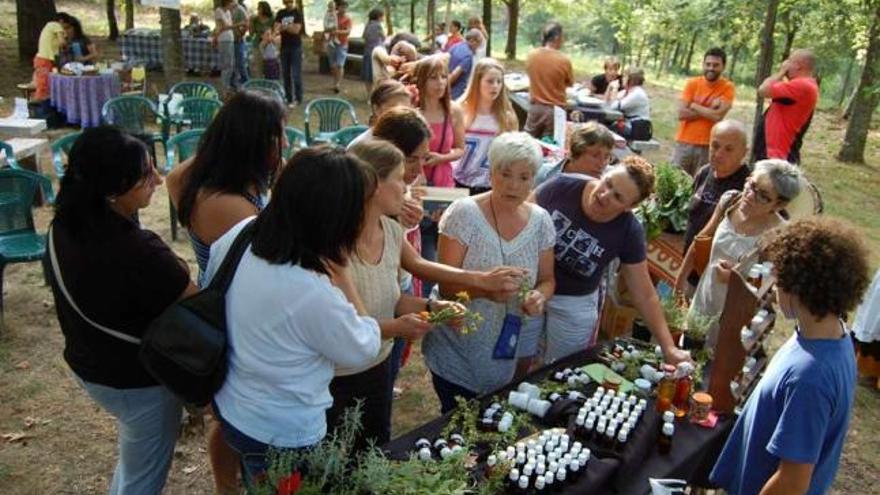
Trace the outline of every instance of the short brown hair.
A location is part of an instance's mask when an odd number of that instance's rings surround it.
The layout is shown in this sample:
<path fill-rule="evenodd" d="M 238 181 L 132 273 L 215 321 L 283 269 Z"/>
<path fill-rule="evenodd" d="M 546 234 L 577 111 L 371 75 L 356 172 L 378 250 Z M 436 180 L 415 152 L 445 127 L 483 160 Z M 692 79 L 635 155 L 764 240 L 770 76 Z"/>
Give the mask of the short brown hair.
<path fill-rule="evenodd" d="M 348 151 L 353 154 L 373 169 L 380 180 L 386 179 L 394 170 L 402 165 L 404 160 L 404 155 L 393 143 L 379 138 L 371 137 L 354 144 Z"/>
<path fill-rule="evenodd" d="M 635 155 L 630 155 L 623 159 L 620 163 L 625 169 L 630 177 L 636 185 L 639 191 L 639 199 L 635 204 L 639 203 L 651 195 L 654 191 L 655 179 L 654 168 L 652 164 L 642 157 Z"/>
<path fill-rule="evenodd" d="M 610 150 L 615 146 L 614 138 L 610 131 L 604 126 L 595 121 L 590 121 L 585 124 L 575 127 L 570 136 L 569 150 L 572 159 L 575 160 L 581 156 L 587 148 L 596 145 L 600 145 Z"/>
<path fill-rule="evenodd" d="M 398 106 L 387 111 L 378 119 L 373 129 L 373 136 L 389 141 L 396 145 L 407 157 L 412 155 L 423 142 L 431 138 L 431 130 L 424 118 L 417 110 L 408 107 Z"/>
<path fill-rule="evenodd" d="M 821 318 L 829 315 L 842 316 L 856 307 L 869 283 L 869 273 L 867 251 L 859 233 L 847 223 L 839 220 L 815 216 L 799 220 L 784 228 L 770 234 L 762 241 L 763 255 L 774 264 L 778 287 L 797 297 L 813 316 Z"/>

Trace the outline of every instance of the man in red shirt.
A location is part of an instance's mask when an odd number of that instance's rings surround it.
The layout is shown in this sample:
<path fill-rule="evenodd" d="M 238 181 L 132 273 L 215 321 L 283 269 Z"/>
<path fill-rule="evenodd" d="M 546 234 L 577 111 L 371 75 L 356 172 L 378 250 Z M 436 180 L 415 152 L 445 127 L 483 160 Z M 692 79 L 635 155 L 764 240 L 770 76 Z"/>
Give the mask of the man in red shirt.
<path fill-rule="evenodd" d="M 797 164 L 800 160 L 800 149 L 803 138 L 809 126 L 819 95 L 818 85 L 813 76 L 816 59 L 811 50 L 800 49 L 795 51 L 781 65 L 780 70 L 763 81 L 757 91 L 760 96 L 770 98 L 771 102 L 760 123 L 754 148 L 754 159 L 778 158 Z"/>

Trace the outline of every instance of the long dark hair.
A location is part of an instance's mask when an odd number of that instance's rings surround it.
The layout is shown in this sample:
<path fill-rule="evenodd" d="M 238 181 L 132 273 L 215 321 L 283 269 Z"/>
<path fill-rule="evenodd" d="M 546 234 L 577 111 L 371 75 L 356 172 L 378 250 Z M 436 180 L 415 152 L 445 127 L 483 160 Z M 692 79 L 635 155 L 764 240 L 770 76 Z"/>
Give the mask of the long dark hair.
<path fill-rule="evenodd" d="M 252 91 L 243 91 L 236 94 L 225 103 L 203 135 L 194 160 L 187 171 L 184 187 L 178 204 L 178 218 L 182 225 L 189 226 L 196 199 L 200 190 L 216 193 L 243 195 L 254 185 L 260 194 L 267 192 L 272 177 L 281 163 L 285 110 L 275 97 Z"/>
<path fill-rule="evenodd" d="M 372 193 L 374 176 L 359 159 L 339 148 L 327 146 L 302 149 L 292 157 L 282 171 L 273 189 L 271 200 L 256 220 L 252 249 L 255 255 L 273 264 L 297 264 L 306 269 L 329 275 L 325 262 L 344 264 L 354 248 L 363 223 L 365 199 Z"/>
<path fill-rule="evenodd" d="M 261 14 L 267 17 L 271 18 L 273 17 L 273 13 L 272 9 L 270 5 L 267 1 L 260 1 L 257 6 L 258 14 Z"/>
<path fill-rule="evenodd" d="M 55 220 L 65 226 L 73 237 L 82 240 L 93 239 L 110 234 L 114 229 L 127 224 L 115 220 L 120 217 L 109 207 L 108 198 L 124 194 L 135 186 L 152 172 L 147 147 L 138 139 L 113 127 L 103 126 L 85 130 L 75 142 L 70 150 L 67 170 L 61 182 L 61 186 L 56 201 Z"/>
<path fill-rule="evenodd" d="M 70 41 L 78 41 L 85 45 L 91 44 L 91 41 L 84 33 L 80 20 L 76 17 L 72 16 L 68 16 L 66 20 L 67 23 L 70 24 L 73 30 L 73 39 Z"/>

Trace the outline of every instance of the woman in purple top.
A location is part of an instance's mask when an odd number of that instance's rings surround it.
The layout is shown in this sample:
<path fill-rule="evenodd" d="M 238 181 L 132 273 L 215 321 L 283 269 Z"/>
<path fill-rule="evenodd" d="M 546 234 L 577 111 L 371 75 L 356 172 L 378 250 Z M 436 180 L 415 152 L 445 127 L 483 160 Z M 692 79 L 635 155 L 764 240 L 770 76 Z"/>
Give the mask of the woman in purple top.
<path fill-rule="evenodd" d="M 620 165 L 607 169 L 600 180 L 574 175 L 562 174 L 539 187 L 535 193 L 536 202 L 550 213 L 556 230 L 555 270 L 556 290 L 547 305 L 547 344 L 545 360 L 551 362 L 594 345 L 598 319 L 598 288 L 606 266 L 617 256 L 621 261 L 621 272 L 632 295 L 633 303 L 642 315 L 661 347 L 667 361 L 673 363 L 688 359 L 687 353 L 676 348 L 664 318 L 657 294 L 648 275 L 644 230 L 630 211 L 653 192 L 654 176 L 652 165 L 640 157 L 632 156 L 623 160 Z"/>

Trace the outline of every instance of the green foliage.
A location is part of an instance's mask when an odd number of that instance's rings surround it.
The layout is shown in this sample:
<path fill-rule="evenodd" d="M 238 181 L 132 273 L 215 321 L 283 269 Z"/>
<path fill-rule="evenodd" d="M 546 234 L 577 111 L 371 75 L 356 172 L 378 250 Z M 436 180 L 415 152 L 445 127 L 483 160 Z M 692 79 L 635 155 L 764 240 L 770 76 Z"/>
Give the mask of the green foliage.
<path fill-rule="evenodd" d="M 661 163 L 655 166 L 655 193 L 653 197 L 646 201 L 636 210 L 636 214 L 645 229 L 648 241 L 656 238 L 663 230 L 671 230 L 675 232 L 682 232 L 686 229 L 693 182 L 690 176 L 679 168 L 668 163 Z"/>
<path fill-rule="evenodd" d="M 514 418 L 511 428 L 505 433 L 495 431 L 487 432 L 480 431 L 477 427 L 477 420 L 482 417 L 479 402 L 475 400 L 466 400 L 460 397 L 456 397 L 457 405 L 450 420 L 443 430 L 443 435 L 447 437 L 453 433 L 458 432 L 471 444 L 485 446 L 493 451 L 505 448 L 515 442 L 524 428 L 531 433 L 533 429 L 527 413 L 516 411 L 510 411 Z M 500 398 L 496 397 L 492 401 L 501 402 Z"/>
<path fill-rule="evenodd" d="M 667 325 L 671 329 L 675 329 L 682 330 L 685 326 L 687 315 L 687 308 L 673 295 L 661 297 L 661 305 Z"/>

